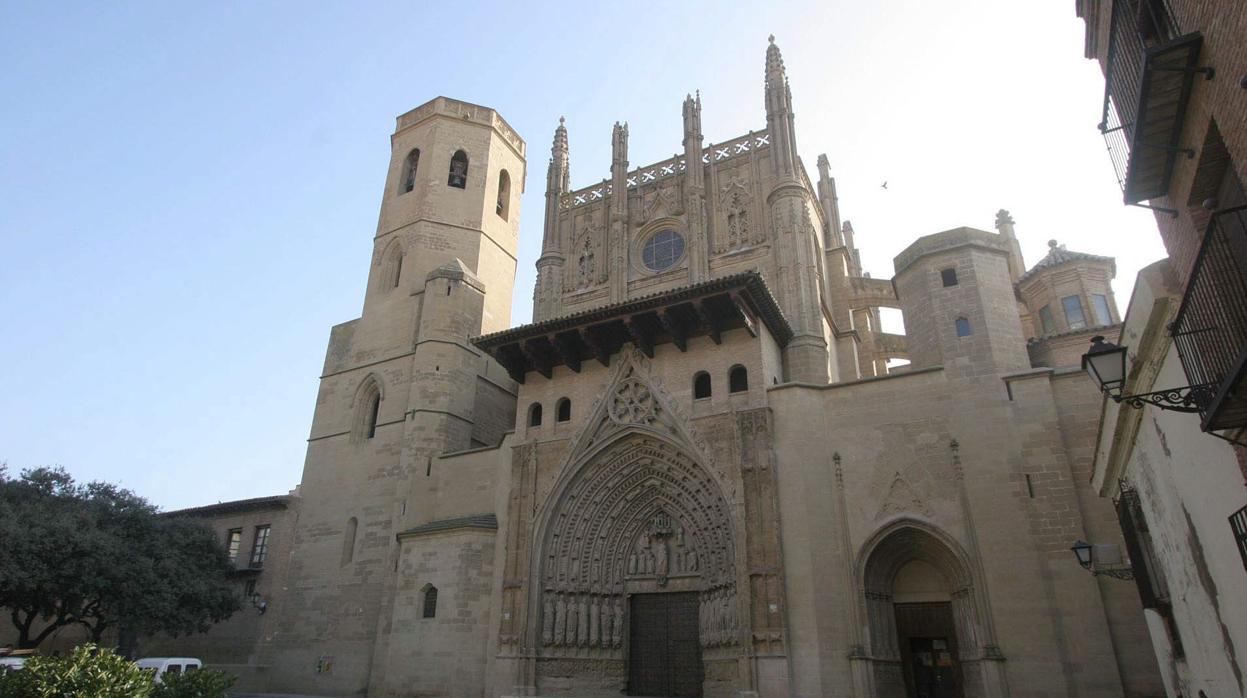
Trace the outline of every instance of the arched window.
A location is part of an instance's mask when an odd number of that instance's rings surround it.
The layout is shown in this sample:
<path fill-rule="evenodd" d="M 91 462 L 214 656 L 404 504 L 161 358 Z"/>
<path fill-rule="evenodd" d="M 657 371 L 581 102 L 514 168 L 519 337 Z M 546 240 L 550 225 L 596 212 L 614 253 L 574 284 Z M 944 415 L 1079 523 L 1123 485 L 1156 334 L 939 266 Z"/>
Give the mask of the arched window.
<path fill-rule="evenodd" d="M 955 320 L 956 333 L 958 337 L 963 337 L 971 335 L 972 333 L 971 327 L 969 322 L 965 317 L 960 317 Z"/>
<path fill-rule="evenodd" d="M 353 561 L 354 551 L 357 533 L 358 521 L 355 517 L 351 517 L 348 521 L 344 530 L 343 546 L 341 560 L 341 565 L 345 566 Z"/>
<path fill-rule="evenodd" d="M 448 185 L 465 190 L 469 164 L 468 155 L 462 150 L 457 150 L 452 157 L 449 170 Z"/>
<path fill-rule="evenodd" d="M 540 403 L 534 403 L 529 407 L 528 418 L 528 427 L 536 427 L 541 425 L 542 421 L 542 407 Z"/>
<path fill-rule="evenodd" d="M 711 383 L 711 378 L 708 372 L 702 371 L 695 374 L 693 382 L 693 391 L 694 399 L 702 399 L 711 397 L 712 392 Z"/>
<path fill-rule="evenodd" d="M 355 412 L 355 419 L 352 431 L 352 440 L 358 442 L 370 439 L 375 436 L 382 397 L 381 385 L 375 375 L 369 375 L 358 390 L 354 404 Z"/>
<path fill-rule="evenodd" d="M 424 591 L 422 605 L 422 618 L 434 618 L 436 614 L 438 592 L 437 588 L 431 585 L 426 585 Z"/>
<path fill-rule="evenodd" d="M 510 178 L 508 172 L 504 169 L 499 173 L 496 211 L 497 215 L 504 220 L 509 220 L 510 186 Z"/>
<path fill-rule="evenodd" d="M 570 421 L 571 415 L 571 403 L 569 399 L 564 397 L 559 400 L 556 404 L 556 422 L 565 422 Z"/>
<path fill-rule="evenodd" d="M 748 378 L 747 369 L 739 364 L 731 368 L 729 372 L 729 393 L 743 392 L 748 390 Z"/>
<path fill-rule="evenodd" d="M 382 260 L 379 281 L 380 290 L 389 290 L 398 287 L 400 281 L 404 254 L 401 244 L 397 241 L 393 241 L 386 250 Z"/>
<path fill-rule="evenodd" d="M 379 393 L 372 396 L 368 408 L 365 425 L 365 438 L 370 439 L 375 436 L 381 398 Z"/>
<path fill-rule="evenodd" d="M 420 153 L 419 149 L 413 149 L 406 157 L 401 174 L 399 192 L 400 194 L 413 191 L 416 181 L 416 175 Z"/>

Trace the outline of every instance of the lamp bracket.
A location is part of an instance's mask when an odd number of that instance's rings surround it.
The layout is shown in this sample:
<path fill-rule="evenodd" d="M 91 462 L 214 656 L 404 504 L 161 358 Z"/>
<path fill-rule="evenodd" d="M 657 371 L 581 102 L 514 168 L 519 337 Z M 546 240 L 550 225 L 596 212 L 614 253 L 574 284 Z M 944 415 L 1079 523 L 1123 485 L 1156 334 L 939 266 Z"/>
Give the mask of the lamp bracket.
<path fill-rule="evenodd" d="M 1136 409 L 1141 409 L 1146 405 L 1152 405 L 1167 410 L 1188 413 L 1200 413 L 1215 397 L 1216 386 L 1212 384 L 1198 384 L 1133 395 L 1110 395 L 1115 402 L 1125 404 Z"/>
<path fill-rule="evenodd" d="M 1094 576 L 1107 576 L 1115 579 L 1124 580 L 1134 580 L 1134 575 L 1133 570 L 1128 566 L 1115 566 L 1113 567 L 1094 567 L 1090 570 Z"/>

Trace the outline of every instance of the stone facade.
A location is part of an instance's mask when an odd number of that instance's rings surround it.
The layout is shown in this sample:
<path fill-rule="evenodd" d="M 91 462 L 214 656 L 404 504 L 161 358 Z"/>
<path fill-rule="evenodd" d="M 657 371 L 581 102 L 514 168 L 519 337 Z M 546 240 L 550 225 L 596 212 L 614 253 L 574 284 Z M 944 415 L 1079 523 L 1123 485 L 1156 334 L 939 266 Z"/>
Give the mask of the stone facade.
<path fill-rule="evenodd" d="M 566 125 L 556 128 L 548 167 L 544 235 L 531 325 L 507 329 L 519 212 L 517 192 L 524 184 L 525 146 L 495 111 L 441 97 L 399 118 L 362 316 L 332 329 L 313 423 L 281 610 L 269 654 L 268 689 L 328 696 L 679 695 L 731 696 L 926 695 L 937 688 L 966 696 L 1151 696 L 1163 692 L 1137 597 L 1129 586 L 1099 581 L 1078 567 L 1067 549 L 1076 538 L 1112 538 L 1113 507 L 1088 488 L 1099 396 L 1062 351 L 1037 364 L 1028 351 L 1035 315 L 1057 292 L 1029 293 L 1020 281 L 1064 274 L 1064 262 L 1026 271 L 1008 213 L 998 215 L 996 233 L 965 227 L 921 237 L 896 257 L 892 280 L 865 276 L 849 221 L 842 221 L 828 159 L 819 156 L 815 185 L 797 154 L 791 91 L 774 41 L 765 58 L 765 128 L 715 143 L 703 142 L 700 98 L 685 100 L 683 151 L 668 161 L 629 170 L 626 123 L 613 128 L 610 178 L 572 191 Z M 907 335 L 881 332 L 878 308 L 902 309 Z M 1112 274 L 1111 259 L 1078 263 L 1104 287 Z M 889 374 L 886 362 L 909 358 L 908 370 Z"/>
<path fill-rule="evenodd" d="M 1115 502 L 1128 554 L 1118 566 L 1134 575 L 1168 696 L 1247 695 L 1247 606 L 1239 593 L 1247 579 L 1247 496 L 1243 491 L 1247 462 L 1247 240 L 1247 126 L 1243 119 L 1247 81 L 1247 13 L 1241 3 L 1224 0 L 1143 2 L 1132 0 L 1080 0 L 1076 7 L 1086 26 L 1085 55 L 1102 65 L 1116 112 L 1124 115 L 1125 129 L 1104 128 L 1127 202 L 1152 207 L 1169 257 L 1141 271 L 1120 330 L 1102 333 L 1127 350 L 1127 375 L 1117 397 L 1155 394 L 1170 408 L 1189 395 L 1195 414 L 1107 400 L 1101 409 L 1092 483 L 1098 495 Z"/>

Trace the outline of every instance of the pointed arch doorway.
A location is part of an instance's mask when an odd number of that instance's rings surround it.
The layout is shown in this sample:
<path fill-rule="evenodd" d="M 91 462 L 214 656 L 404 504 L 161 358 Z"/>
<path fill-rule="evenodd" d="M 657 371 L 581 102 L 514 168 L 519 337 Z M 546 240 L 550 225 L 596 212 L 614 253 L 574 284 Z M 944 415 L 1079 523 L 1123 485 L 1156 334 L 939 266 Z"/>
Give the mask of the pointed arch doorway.
<path fill-rule="evenodd" d="M 551 667 L 567 666 L 565 660 L 594 660 L 609 673 L 612 663 L 621 671 L 621 687 L 628 696 L 702 696 L 706 672 L 703 661 L 738 646 L 741 634 L 734 526 L 730 508 L 714 476 L 681 447 L 642 430 L 627 430 L 598 448 L 562 487 L 543 537 L 538 566 L 541 659 Z M 584 675 L 570 678 L 577 682 L 593 679 Z"/>
<path fill-rule="evenodd" d="M 918 698 L 961 698 L 984 695 L 979 665 L 981 658 L 978 601 L 970 568 L 963 552 L 951 538 L 919 522 L 900 522 L 875 535 L 873 545 L 867 545 L 862 575 L 873 678 L 878 695 Z"/>

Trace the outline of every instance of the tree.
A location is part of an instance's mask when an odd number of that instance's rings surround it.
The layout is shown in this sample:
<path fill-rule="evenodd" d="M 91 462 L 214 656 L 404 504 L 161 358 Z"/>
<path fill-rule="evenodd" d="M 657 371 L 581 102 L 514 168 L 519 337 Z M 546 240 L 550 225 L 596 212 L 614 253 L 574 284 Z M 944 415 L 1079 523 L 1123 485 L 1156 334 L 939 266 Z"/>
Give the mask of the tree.
<path fill-rule="evenodd" d="M 168 633 L 174 635 L 206 631 L 211 624 L 226 619 L 240 607 L 240 598 L 227 577 L 232 567 L 221 543 L 209 528 L 198 521 L 161 516 L 152 505 L 128 490 L 104 483 L 77 484 L 62 468 L 41 468 L 22 472 L 20 477 L 12 480 L 0 469 L 0 556 L 0 606 L 9 610 L 21 647 L 35 647 L 59 628 L 78 623 L 88 629 L 93 641 L 99 643 L 107 631 L 122 628 L 137 634 Z"/>

